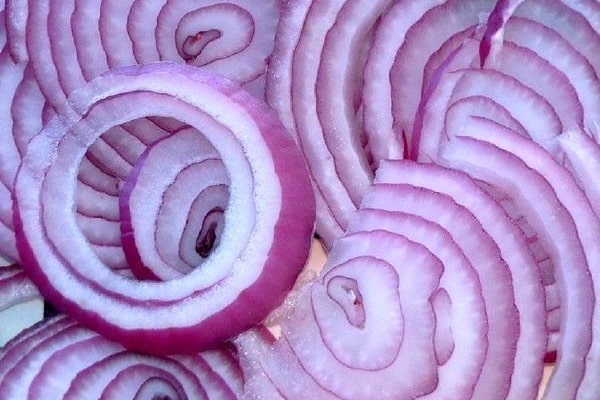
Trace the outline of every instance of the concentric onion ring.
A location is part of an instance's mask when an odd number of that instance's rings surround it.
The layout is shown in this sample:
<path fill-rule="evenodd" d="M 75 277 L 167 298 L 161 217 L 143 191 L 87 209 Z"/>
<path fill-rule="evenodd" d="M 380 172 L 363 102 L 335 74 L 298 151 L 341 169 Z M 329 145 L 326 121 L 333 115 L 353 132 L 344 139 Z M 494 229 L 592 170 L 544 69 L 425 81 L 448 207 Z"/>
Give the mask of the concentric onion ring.
<path fill-rule="evenodd" d="M 205 399 L 212 398 L 235 399 L 241 395 L 242 377 L 230 347 L 222 346 L 217 349 L 194 355 L 182 356 L 158 357 L 133 353 L 93 332 L 82 327 L 67 317 L 59 316 L 44 321 L 31 328 L 17 340 L 10 342 L 1 355 L 0 386 L 3 394 L 12 398 L 29 398 L 70 399 L 95 398 L 120 399 L 125 398 L 138 399 L 167 397 L 173 399 Z"/>
<path fill-rule="evenodd" d="M 32 325 L 43 318 L 44 310 L 44 304 L 39 292 L 35 286 L 27 277 L 23 269 L 14 265 L 9 266 L 0 266 L 0 355 L 3 353 L 2 346 L 10 339 L 24 329 Z"/>
<path fill-rule="evenodd" d="M 419 102 L 423 72 L 429 56 L 450 36 L 460 45 L 455 33 L 472 30 L 480 24 L 480 13 L 492 11 L 494 2 L 489 0 L 471 1 L 428 1 L 412 2 L 368 1 L 350 2 L 341 1 L 294 1 L 286 4 L 277 33 L 273 56 L 267 78 L 267 99 L 296 138 L 309 164 L 318 202 L 317 232 L 329 248 L 335 238 L 342 236 L 350 215 L 358 206 L 372 179 L 380 159 L 404 157 L 404 140 L 411 136 L 413 118 Z"/>
<path fill-rule="evenodd" d="M 520 209 L 527 213 L 527 220 L 534 229 L 553 261 L 562 306 L 567 310 L 560 315 L 560 332 L 557 345 L 558 359 L 546 396 L 550 399 L 582 397 L 587 398 L 598 390 L 597 383 L 592 378 L 597 367 L 592 361 L 599 347 L 590 340 L 597 328 L 595 320 L 598 316 L 594 292 L 598 291 L 596 279 L 600 250 L 597 245 L 599 240 L 600 224 L 583 192 L 576 184 L 569 172 L 540 147 L 531 141 L 492 122 L 482 120 L 465 131 L 470 137 L 453 138 L 443 154 L 444 159 L 453 167 L 467 172 L 476 178 L 490 183 L 508 195 Z M 501 164 L 503 173 L 498 173 Z"/>
<path fill-rule="evenodd" d="M 219 209 L 222 218 L 228 199 L 228 193 L 220 191 L 214 187 L 227 187 L 229 183 L 226 169 L 215 148 L 196 130 L 187 128 L 150 145 L 142 155 L 131 173 L 120 194 L 121 233 L 129 265 L 136 276 L 146 278 L 171 279 L 200 266 L 203 257 L 207 257 L 216 245 L 223 229 L 222 219 L 206 218 L 212 210 Z M 183 243 L 171 242 L 179 237 L 183 242 L 190 232 L 196 232 L 198 242 L 206 241 L 207 235 L 212 235 L 212 243 Z M 194 258 L 190 250 L 200 253 Z M 201 225 L 193 222 L 201 217 Z M 211 233 L 208 226 L 215 224 Z M 173 153 L 178 155 L 174 161 Z M 205 248 L 198 250 L 198 246 Z"/>
<path fill-rule="evenodd" d="M 407 184 L 418 188 L 430 190 L 447 196 L 474 216 L 498 247 L 501 256 L 510 270 L 512 288 L 505 289 L 514 291 L 515 302 L 519 315 L 519 330 L 510 389 L 507 395 L 507 399 L 533 398 L 537 392 L 537 383 L 541 379 L 542 367 L 540 360 L 544 357 L 546 338 L 546 308 L 541 276 L 535 259 L 529 251 L 527 237 L 518 229 L 502 207 L 470 178 L 465 174 L 429 164 L 424 165 L 405 161 L 385 162 L 378 171 L 377 183 Z M 445 271 L 442 280 L 447 273 L 451 277 L 457 273 L 449 269 L 449 263 L 445 262 Z M 453 292 L 447 289 L 454 305 L 457 297 L 463 296 L 466 289 L 462 288 L 462 295 L 452 296 Z M 499 304 L 495 301 L 486 301 L 488 310 L 490 306 L 495 309 Z M 433 229 L 423 231 L 424 236 L 432 234 Z M 485 283 L 487 272 L 480 271 L 484 276 L 480 279 Z M 479 263 L 474 263 L 475 269 L 480 272 Z M 484 296 L 485 300 L 495 296 Z M 488 311 L 488 315 L 494 311 Z"/>
<path fill-rule="evenodd" d="M 309 180 L 296 147 L 274 116 L 260 103 L 237 86 L 215 75 L 190 67 L 164 63 L 118 69 L 94 81 L 72 95 L 69 102 L 29 144 L 15 183 L 17 241 L 20 252 L 29 273 L 46 298 L 88 326 L 129 347 L 156 353 L 195 351 L 215 344 L 259 322 L 283 297 L 292 286 L 307 257 L 314 223 L 314 208 Z M 224 214 L 224 226 L 219 245 L 201 267 L 180 278 L 165 282 L 139 282 L 115 275 L 95 255 L 76 223 L 74 213 L 77 168 L 87 149 L 101 133 L 114 126 L 137 118 L 155 115 L 178 119 L 203 134 L 220 156 L 229 178 L 229 199 Z"/>

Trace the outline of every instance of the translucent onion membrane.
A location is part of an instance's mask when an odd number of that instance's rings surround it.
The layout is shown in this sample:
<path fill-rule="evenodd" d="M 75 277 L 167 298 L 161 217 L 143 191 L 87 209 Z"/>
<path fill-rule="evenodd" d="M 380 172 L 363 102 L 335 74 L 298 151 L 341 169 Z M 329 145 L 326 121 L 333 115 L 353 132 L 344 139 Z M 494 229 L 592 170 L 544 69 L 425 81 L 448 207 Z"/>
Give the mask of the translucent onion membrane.
<path fill-rule="evenodd" d="M 284 297 L 293 284 L 307 257 L 314 226 L 314 199 L 307 172 L 296 146 L 271 111 L 237 85 L 209 72 L 192 67 L 169 63 L 158 63 L 140 67 L 133 66 L 116 69 L 74 92 L 59 113 L 29 143 L 15 182 L 15 222 L 18 246 L 24 266 L 42 294 L 59 309 L 68 313 L 83 324 L 128 347 L 154 353 L 193 352 L 216 344 L 261 321 Z M 181 235 L 181 228 L 167 228 L 163 220 L 165 204 L 155 204 L 160 195 L 138 199 L 151 186 L 167 197 L 170 189 L 179 184 L 187 164 L 194 165 L 189 153 L 177 153 L 168 163 L 161 151 L 182 146 L 178 141 L 184 136 L 191 136 L 190 149 L 205 146 L 206 151 L 195 157 L 217 157 L 218 162 L 195 175 L 200 183 L 191 186 L 198 197 L 202 195 L 203 180 L 213 173 L 229 192 L 221 203 L 224 207 L 217 246 L 208 251 L 208 257 L 185 274 L 165 282 L 138 281 L 116 274 L 97 257 L 78 225 L 75 210 L 78 189 L 77 172 L 87 150 L 103 132 L 118 124 L 148 116 L 174 118 L 191 127 L 151 146 L 140 163 L 137 176 L 128 181 L 130 212 L 121 223 L 124 239 L 132 232 L 134 244 L 158 252 L 159 231 L 166 229 Z M 137 201 L 152 203 L 145 215 L 139 215 Z M 161 170 L 157 180 L 148 181 L 145 174 Z M 135 258 L 135 249 L 125 246 L 125 251 Z"/>
<path fill-rule="evenodd" d="M 466 69 L 461 93 L 454 93 L 448 106 L 456 104 L 456 114 L 479 113 L 500 115 L 506 123 L 519 124 L 546 139 L 557 136 L 562 130 L 597 121 L 600 109 L 598 21 L 595 16 L 599 12 L 597 2 L 561 0 L 496 1 L 488 0 L 466 1 L 456 0 L 335 2 L 302 0 L 287 3 L 280 22 L 272 60 L 267 77 L 267 99 L 296 138 L 308 160 L 318 201 L 318 232 L 328 247 L 346 229 L 350 213 L 357 208 L 368 187 L 380 159 L 412 157 L 423 159 L 429 154 L 429 143 L 436 143 L 442 136 L 445 113 L 440 113 L 436 104 L 442 100 L 429 100 L 433 90 L 447 86 L 441 79 L 457 81 L 464 75 L 454 70 Z M 529 122 L 529 111 L 516 112 L 509 100 L 499 102 L 489 92 L 516 91 L 513 99 L 526 97 L 528 102 L 537 103 L 538 116 Z M 468 38 L 475 40 L 469 56 L 449 65 Z M 482 62 L 487 72 L 480 74 Z M 487 59 L 479 60 L 480 52 Z"/>
<path fill-rule="evenodd" d="M 23 269 L 15 265 L 0 266 L 0 320 L 2 323 L 0 330 L 0 355 L 3 352 L 2 347 L 8 340 L 19 333 L 23 329 L 39 321 L 43 318 L 44 306 L 43 300 L 34 284 L 28 279 Z"/>
<path fill-rule="evenodd" d="M 115 399 L 235 399 L 240 397 L 242 389 L 242 375 L 232 346 L 224 345 L 212 350 L 192 355 L 176 355 L 165 357 L 137 354 L 83 327 L 66 316 L 57 316 L 38 323 L 8 343 L 0 354 L 0 389 L 6 398 L 87 399 L 96 398 Z"/>
<path fill-rule="evenodd" d="M 241 364 L 250 371 L 259 370 L 265 378 L 255 378 L 245 386 L 252 395 L 267 393 L 272 385 L 284 398 L 295 398 L 302 393 L 308 398 L 457 398 L 514 399 L 535 398 L 541 378 L 547 337 L 545 296 L 540 274 L 525 237 L 498 203 L 465 174 L 436 166 L 397 161 L 381 163 L 374 184 L 351 220 L 346 234 L 335 242 L 320 278 L 290 297 L 280 340 L 270 340 L 258 331 L 245 333 L 237 340 L 243 354 L 248 354 Z M 297 383 L 290 386 L 290 375 Z"/>

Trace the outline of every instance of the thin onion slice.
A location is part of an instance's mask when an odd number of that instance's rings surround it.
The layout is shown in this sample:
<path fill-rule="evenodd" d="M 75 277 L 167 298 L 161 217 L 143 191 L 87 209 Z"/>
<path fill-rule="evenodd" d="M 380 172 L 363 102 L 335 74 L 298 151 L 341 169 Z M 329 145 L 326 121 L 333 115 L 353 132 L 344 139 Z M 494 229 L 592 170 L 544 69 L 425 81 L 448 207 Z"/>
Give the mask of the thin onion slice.
<path fill-rule="evenodd" d="M 88 326 L 129 347 L 156 353 L 188 352 L 211 346 L 255 324 L 280 302 L 291 287 L 307 257 L 313 228 L 314 208 L 309 181 L 296 147 L 274 116 L 260 103 L 237 86 L 216 76 L 191 67 L 162 63 L 115 70 L 76 92 L 57 118 L 52 119 L 43 131 L 30 142 L 15 184 L 16 216 L 19 249 L 29 273 L 47 299 Z M 220 244 L 200 268 L 182 278 L 164 282 L 140 282 L 116 276 L 95 255 L 76 224 L 73 212 L 76 184 L 75 171 L 87 148 L 104 131 L 123 122 L 152 115 L 176 118 L 200 131 L 220 154 L 229 154 L 222 159 L 230 180 L 230 195 Z"/>
<path fill-rule="evenodd" d="M 385 162 L 378 172 L 377 181 L 381 182 L 409 184 L 416 187 L 427 189 L 450 196 L 457 204 L 470 211 L 498 246 L 500 253 L 510 270 L 516 305 L 519 313 L 520 327 L 518 339 L 516 343 L 515 363 L 508 399 L 532 398 L 535 394 L 542 374 L 542 360 L 545 352 L 546 336 L 546 307 L 545 294 L 537 264 L 527 245 L 527 237 L 515 225 L 504 209 L 469 177 L 465 174 L 430 164 L 423 165 L 407 161 Z M 497 307 L 494 301 L 491 307 Z"/>
<path fill-rule="evenodd" d="M 231 349 L 226 345 L 203 353 L 187 356 L 158 357 L 133 353 L 93 332 L 82 327 L 67 317 L 60 316 L 39 323 L 6 347 L 6 352 L 0 356 L 4 367 L 0 379 L 0 386 L 4 394 L 13 398 L 47 398 L 51 399 L 92 398 L 155 398 L 170 392 L 175 394 L 174 398 L 213 398 L 234 399 L 240 397 L 242 384 L 239 367 L 231 355 Z"/>
<path fill-rule="evenodd" d="M 323 275 L 315 282 L 300 289 L 290 302 L 293 306 L 282 327 L 282 337 L 274 343 L 260 363 L 272 382 L 284 396 L 293 396 L 300 387 L 305 387 L 310 396 L 321 398 L 413 398 L 418 394 L 428 393 L 436 387 L 436 358 L 433 346 L 434 317 L 429 300 L 439 282 L 442 267 L 440 261 L 419 244 L 412 242 L 400 235 L 381 230 L 349 234 L 338 240 L 329 256 Z M 387 301 L 396 303 L 388 321 L 377 315 L 376 308 Z M 286 364 L 280 374 L 273 369 L 273 363 L 282 363 L 284 359 Z M 298 385 L 290 386 L 284 377 L 291 373 Z M 245 350 L 250 352 L 254 348 L 251 342 Z M 365 341 L 366 345 L 347 346 Z M 413 368 L 416 362 L 421 368 Z"/>
<path fill-rule="evenodd" d="M 567 312 L 561 313 L 560 335 L 558 346 L 558 360 L 547 393 L 547 398 L 572 398 L 578 392 L 584 396 L 597 390 L 597 384 L 588 381 L 584 386 L 581 381 L 590 369 L 585 366 L 586 356 L 590 350 L 594 313 L 594 288 L 591 277 L 596 273 L 591 262 L 597 257 L 597 243 L 591 246 L 591 240 L 597 233 L 588 223 L 598 224 L 597 219 L 580 189 L 576 186 L 567 171 L 554 161 L 540 148 L 530 141 L 492 123 L 475 125 L 468 131 L 474 138 L 457 138 L 452 140 L 443 153 L 444 158 L 451 166 L 465 171 L 477 178 L 489 182 L 509 195 L 517 206 L 524 210 L 528 221 L 535 230 L 547 249 L 556 269 L 556 276 L 562 305 Z M 498 165 L 502 165 L 502 174 L 498 173 Z"/>
<path fill-rule="evenodd" d="M 467 398 L 471 396 L 484 363 L 488 346 L 487 333 L 488 322 L 479 278 L 473 267 L 460 248 L 453 240 L 450 234 L 435 223 L 414 215 L 371 208 L 365 205 L 358 212 L 348 228 L 348 233 L 381 229 L 405 236 L 412 241 L 423 245 L 445 265 L 439 287 L 433 295 L 431 300 L 436 320 L 434 343 L 438 368 L 438 381 L 436 389 L 424 398 L 433 398 L 441 393 L 451 393 L 455 399 Z"/>

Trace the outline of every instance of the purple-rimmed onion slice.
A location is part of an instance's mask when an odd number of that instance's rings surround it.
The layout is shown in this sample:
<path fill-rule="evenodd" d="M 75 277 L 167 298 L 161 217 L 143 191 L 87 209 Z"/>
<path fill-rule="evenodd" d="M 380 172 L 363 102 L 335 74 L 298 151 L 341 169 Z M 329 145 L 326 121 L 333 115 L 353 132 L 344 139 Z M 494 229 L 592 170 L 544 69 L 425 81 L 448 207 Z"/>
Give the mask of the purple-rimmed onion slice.
<path fill-rule="evenodd" d="M 4 94 L 0 111 L 0 121 L 2 140 L 0 155 L 2 159 L 0 193 L 1 198 L 0 217 L 2 233 L 0 237 L 0 253 L 11 260 L 18 261 L 19 257 L 14 238 L 12 199 L 12 191 L 14 178 L 29 140 L 42 129 L 45 117 L 44 109 L 48 105 L 40 89 L 30 64 L 15 64 L 8 55 L 4 50 L 0 56 L 1 90 Z M 88 153 L 82 162 L 82 167 L 79 172 L 79 186 L 77 203 L 78 221 L 86 236 L 95 247 L 97 255 L 113 268 L 123 270 L 127 267 L 121 245 L 118 223 L 118 204 L 117 200 L 119 180 L 112 171 L 103 171 L 91 162 L 93 155 Z M 127 145 L 124 154 L 131 154 L 136 148 Z M 121 172 L 126 175 L 122 168 Z"/>
<path fill-rule="evenodd" d="M 20 62 L 29 60 L 33 63 L 42 87 L 58 89 L 44 92 L 49 98 L 58 100 L 61 91 L 68 95 L 79 86 L 112 68 L 128 65 L 162 61 L 171 61 L 203 66 L 241 84 L 247 84 L 247 88 L 261 98 L 264 94 L 264 78 L 268 58 L 271 53 L 281 5 L 278 1 L 270 0 L 260 2 L 207 0 L 198 2 L 184 1 L 180 2 L 160 1 L 149 4 L 143 1 L 105 1 L 99 0 L 87 1 L 71 0 L 54 3 L 43 1 L 32 3 L 8 0 L 6 13 L 8 44 L 12 58 Z M 59 103 L 50 100 L 55 107 Z"/>
<path fill-rule="evenodd" d="M 450 234 L 474 268 L 478 271 L 483 299 L 492 298 L 496 299 L 493 304 L 485 302 L 485 310 L 487 317 L 487 333 L 488 343 L 485 362 L 475 388 L 474 396 L 503 399 L 508 392 L 510 379 L 514 365 L 515 348 L 514 343 L 518 337 L 519 325 L 517 310 L 514 304 L 514 294 L 512 290 L 511 276 L 504 260 L 500 258 L 499 249 L 489 235 L 482 230 L 481 223 L 447 197 L 435 192 L 420 190 L 408 185 L 396 185 L 388 183 L 377 183 L 365 198 L 362 206 L 392 211 L 406 212 L 437 223 Z M 402 202 L 395 200 L 400 198 L 404 200 Z"/>
<path fill-rule="evenodd" d="M 227 206 L 229 180 L 226 169 L 216 150 L 202 134 L 194 129 L 187 128 L 156 142 L 147 148 L 132 171 L 120 194 L 121 235 L 129 266 L 137 277 L 165 280 L 180 276 L 201 264 L 218 245 L 223 230 L 224 212 Z M 196 235 L 194 243 L 190 243 L 190 236 Z"/>
<path fill-rule="evenodd" d="M 473 179 L 462 173 L 429 164 L 423 165 L 406 161 L 396 161 L 383 163 L 377 174 L 377 183 L 407 184 L 425 190 L 430 190 L 447 196 L 474 216 L 481 225 L 482 229 L 492 238 L 500 251 L 500 255 L 509 268 L 512 279 L 511 288 L 505 289 L 514 291 L 515 304 L 519 313 L 519 330 L 514 359 L 514 367 L 507 399 L 533 398 L 537 392 L 538 386 L 542 371 L 542 361 L 546 347 L 546 305 L 544 289 L 536 261 L 529 249 L 526 235 L 518 229 L 502 207 L 480 188 Z M 444 261 L 445 272 L 441 279 L 456 279 L 457 272 L 449 269 L 452 263 Z M 422 237 L 421 242 L 434 239 L 426 237 L 435 231 L 424 226 L 420 230 Z M 463 294 L 454 295 L 450 288 L 446 289 L 454 303 L 464 295 L 465 282 L 460 287 Z M 498 307 L 495 300 L 490 303 L 487 299 L 495 296 L 484 296 L 488 309 Z M 418 235 L 419 231 L 411 233 L 410 225 L 404 223 L 406 235 Z M 474 267 L 479 273 L 481 263 L 474 263 Z M 485 284 L 487 272 L 480 271 L 484 275 L 481 279 Z M 456 243 L 462 243 L 459 238 Z M 446 248 L 443 254 L 448 254 Z M 456 229 L 449 228 L 450 232 Z"/>
<path fill-rule="evenodd" d="M 555 269 L 554 273 L 561 302 L 560 329 L 557 346 L 557 363 L 546 393 L 547 399 L 573 398 L 577 395 L 586 398 L 597 392 L 598 386 L 592 377 L 598 367 L 594 361 L 599 347 L 591 340 L 598 327 L 596 320 L 598 315 L 594 293 L 599 291 L 597 285 L 599 247 L 600 223 L 584 193 L 577 185 L 572 175 L 543 149 L 531 141 L 493 122 L 478 118 L 464 130 L 465 137 L 459 137 L 451 140 L 443 153 L 443 159 L 450 165 L 494 186 L 508 195 L 521 210 L 551 258 Z"/>
<path fill-rule="evenodd" d="M 242 352 L 260 352 L 263 356 L 258 362 L 272 383 L 284 397 L 297 395 L 299 388 L 304 387 L 309 397 L 328 398 L 412 398 L 417 394 L 429 393 L 436 385 L 436 358 L 433 341 L 435 317 L 429 301 L 439 282 L 442 266 L 440 261 L 419 244 L 412 242 L 400 235 L 381 230 L 349 234 L 336 241 L 322 275 L 317 281 L 300 289 L 291 302 L 293 306 L 282 326 L 282 337 L 272 344 L 272 350 L 260 351 L 260 344 L 248 343 Z M 299 385 L 290 385 L 283 377 L 291 374 Z M 390 313 L 380 313 L 383 304 Z M 418 362 L 420 368 L 410 367 Z"/>
<path fill-rule="evenodd" d="M 470 35 L 481 22 L 480 16 L 493 8 L 494 1 L 485 0 L 472 2 L 452 1 L 393 2 L 382 0 L 358 2 L 299 1 L 286 4 L 279 27 L 267 80 L 267 99 L 296 138 L 308 162 L 317 195 L 318 207 L 317 232 L 329 248 L 335 238 L 342 235 L 351 213 L 357 208 L 373 177 L 373 172 L 381 159 L 404 157 L 404 139 L 411 136 L 413 117 L 419 103 L 424 70 L 429 60 L 448 39 L 456 47 L 460 46 L 461 39 Z M 439 61 L 446 58 L 438 54 Z"/>
<path fill-rule="evenodd" d="M 242 379 L 239 367 L 229 346 L 223 345 L 216 349 L 193 355 L 161 357 L 136 354 L 63 316 L 59 316 L 40 322 L 9 343 L 0 356 L 0 387 L 5 395 L 15 398 L 79 399 L 83 398 L 132 399 L 162 398 L 179 399 L 205 399 L 212 398 L 235 399 L 241 395 Z"/>
<path fill-rule="evenodd" d="M 192 67 L 159 62 L 142 67 L 127 67 L 116 70 L 94 81 L 71 96 L 70 101 L 29 144 L 15 183 L 16 217 L 19 249 L 32 279 L 47 299 L 86 325 L 129 347 L 156 353 L 188 352 L 206 348 L 232 336 L 260 321 L 281 301 L 292 286 L 307 257 L 314 223 L 314 200 L 307 173 L 298 150 L 277 119 L 265 106 L 236 85 L 217 76 Z M 200 267 L 182 277 L 163 282 L 141 282 L 116 275 L 96 256 L 77 224 L 73 212 L 76 196 L 76 171 L 88 147 L 105 131 L 118 124 L 148 116 L 157 116 L 174 118 L 192 127 L 214 147 L 227 173 L 229 194 L 219 244 Z"/>

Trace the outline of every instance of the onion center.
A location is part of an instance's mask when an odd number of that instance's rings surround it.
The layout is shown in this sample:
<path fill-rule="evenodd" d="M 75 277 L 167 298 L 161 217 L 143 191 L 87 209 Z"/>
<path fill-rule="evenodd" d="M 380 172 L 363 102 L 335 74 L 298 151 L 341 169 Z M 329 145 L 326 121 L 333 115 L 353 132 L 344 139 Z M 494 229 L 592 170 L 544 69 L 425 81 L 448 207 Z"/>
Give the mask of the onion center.
<path fill-rule="evenodd" d="M 215 29 L 211 29 L 206 31 L 200 31 L 193 35 L 188 36 L 185 40 L 182 45 L 182 53 L 186 61 L 189 61 L 197 57 L 208 43 L 220 38 L 222 35 L 220 31 Z"/>

